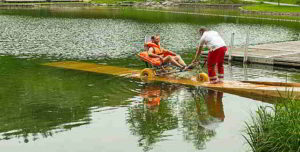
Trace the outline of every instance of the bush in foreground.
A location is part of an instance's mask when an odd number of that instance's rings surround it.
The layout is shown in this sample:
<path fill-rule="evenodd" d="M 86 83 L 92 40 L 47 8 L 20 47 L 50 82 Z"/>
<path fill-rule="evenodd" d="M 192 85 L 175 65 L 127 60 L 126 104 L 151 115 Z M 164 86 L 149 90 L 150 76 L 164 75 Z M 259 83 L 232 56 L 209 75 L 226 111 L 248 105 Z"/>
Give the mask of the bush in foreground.
<path fill-rule="evenodd" d="M 246 127 L 246 132 L 248 137 L 244 136 L 254 152 L 300 152 L 300 101 L 291 99 L 275 104 L 274 107 L 260 107 L 256 115 L 252 117 L 252 123 L 246 123 L 247 129 Z"/>

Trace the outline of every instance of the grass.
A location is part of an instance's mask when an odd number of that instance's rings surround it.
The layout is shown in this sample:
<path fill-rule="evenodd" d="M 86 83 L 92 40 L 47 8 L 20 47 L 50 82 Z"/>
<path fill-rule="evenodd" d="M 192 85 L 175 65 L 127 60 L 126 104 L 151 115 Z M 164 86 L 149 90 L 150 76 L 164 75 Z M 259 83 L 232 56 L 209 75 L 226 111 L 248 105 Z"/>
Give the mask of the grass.
<path fill-rule="evenodd" d="M 295 13 L 299 13 L 300 11 L 300 7 L 286 6 L 281 6 L 266 4 L 260 4 L 262 5 L 258 5 L 244 6 L 242 7 L 243 9 L 252 11 L 256 11 L 273 12 L 284 12 Z"/>
<path fill-rule="evenodd" d="M 252 124 L 246 123 L 246 131 L 248 137 L 244 136 L 248 143 L 251 147 L 254 152 L 300 152 L 300 100 L 288 99 L 281 103 L 276 104 L 275 107 L 260 107 L 256 115 L 252 117 Z"/>
<path fill-rule="evenodd" d="M 279 0 L 280 3 L 295 4 L 300 4 L 300 0 Z M 278 2 L 278 0 L 266 0 L 264 1 L 273 2 Z M 262 1 L 264 0 L 260 0 L 258 1 Z"/>

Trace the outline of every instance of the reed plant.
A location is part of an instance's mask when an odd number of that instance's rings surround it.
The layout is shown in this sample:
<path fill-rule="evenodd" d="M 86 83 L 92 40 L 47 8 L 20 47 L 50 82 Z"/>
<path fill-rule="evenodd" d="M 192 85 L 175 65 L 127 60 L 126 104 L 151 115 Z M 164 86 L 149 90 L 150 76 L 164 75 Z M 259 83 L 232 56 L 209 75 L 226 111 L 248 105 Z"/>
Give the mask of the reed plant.
<path fill-rule="evenodd" d="M 246 135 L 243 136 L 247 141 L 251 148 L 255 152 L 300 152 L 300 101 L 293 99 L 283 99 L 284 101 L 278 103 L 271 107 L 260 107 L 256 113 L 256 115 L 253 115 L 251 123 L 246 123 Z"/>

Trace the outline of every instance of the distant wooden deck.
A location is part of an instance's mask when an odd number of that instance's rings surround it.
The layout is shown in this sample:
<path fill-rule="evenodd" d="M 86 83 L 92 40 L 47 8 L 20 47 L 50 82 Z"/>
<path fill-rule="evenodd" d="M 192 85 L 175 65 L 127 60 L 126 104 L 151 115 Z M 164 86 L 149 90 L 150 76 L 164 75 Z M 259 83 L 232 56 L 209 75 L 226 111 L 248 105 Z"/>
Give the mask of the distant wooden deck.
<path fill-rule="evenodd" d="M 256 63 L 272 65 L 279 66 L 288 66 L 300 68 L 300 41 L 288 41 L 290 42 L 285 42 L 266 44 L 250 46 L 248 48 L 248 62 L 252 63 Z M 243 63 L 244 55 L 244 48 L 233 48 L 232 50 L 231 48 L 232 54 L 232 60 L 235 61 L 242 61 Z"/>

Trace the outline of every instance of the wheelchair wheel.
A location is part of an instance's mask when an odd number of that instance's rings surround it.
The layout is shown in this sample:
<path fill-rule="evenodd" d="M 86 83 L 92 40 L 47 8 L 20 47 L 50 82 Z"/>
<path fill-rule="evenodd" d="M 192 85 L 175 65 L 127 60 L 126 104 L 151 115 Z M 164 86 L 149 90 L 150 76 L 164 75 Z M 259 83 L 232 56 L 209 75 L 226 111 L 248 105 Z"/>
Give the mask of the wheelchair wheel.
<path fill-rule="evenodd" d="M 155 71 L 154 70 L 149 68 L 146 68 L 142 70 L 140 74 L 140 77 L 143 78 L 154 78 L 155 76 Z"/>
<path fill-rule="evenodd" d="M 201 73 L 197 75 L 197 81 L 202 82 L 208 82 L 209 80 L 209 78 L 207 74 L 205 73 Z"/>

